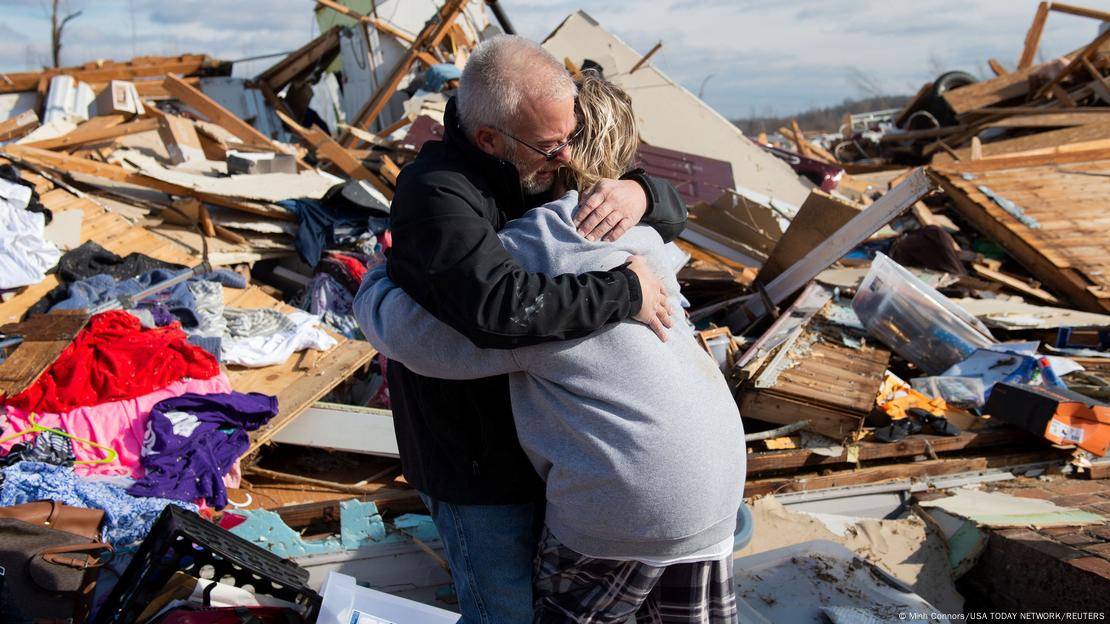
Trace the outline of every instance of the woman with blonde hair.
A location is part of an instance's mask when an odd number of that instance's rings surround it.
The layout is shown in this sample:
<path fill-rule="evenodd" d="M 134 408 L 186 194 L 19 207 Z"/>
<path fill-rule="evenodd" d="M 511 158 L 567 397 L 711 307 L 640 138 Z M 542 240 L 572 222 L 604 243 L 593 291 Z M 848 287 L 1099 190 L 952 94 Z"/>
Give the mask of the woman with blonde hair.
<path fill-rule="evenodd" d="M 735 622 L 736 612 L 732 582 L 732 549 L 745 475 L 744 435 L 737 405 L 714 360 L 697 343 L 689 325 L 681 321 L 666 329 L 667 341 L 660 341 L 646 325 L 630 321 L 611 324 L 588 337 L 504 350 L 482 349 L 420 307 L 379 268 L 368 275 L 356 298 L 356 315 L 370 342 L 389 359 L 396 359 L 418 374 L 454 379 L 472 379 L 508 373 L 518 439 L 546 486 L 546 510 L 535 563 L 534 598 L 536 622 L 624 622 L 635 614 L 639 622 Z M 650 227 L 635 225 L 615 242 L 589 240 L 576 231 L 575 210 L 596 179 L 617 177 L 632 166 L 639 139 L 629 96 L 592 72 L 579 77 L 577 109 L 580 124 L 570 166 L 556 177 L 566 194 L 509 223 L 499 234 L 506 249 L 526 270 L 551 276 L 609 269 L 636 255 L 643 256 L 665 285 L 674 318 L 683 318 L 677 278 L 667 263 L 663 239 Z"/>

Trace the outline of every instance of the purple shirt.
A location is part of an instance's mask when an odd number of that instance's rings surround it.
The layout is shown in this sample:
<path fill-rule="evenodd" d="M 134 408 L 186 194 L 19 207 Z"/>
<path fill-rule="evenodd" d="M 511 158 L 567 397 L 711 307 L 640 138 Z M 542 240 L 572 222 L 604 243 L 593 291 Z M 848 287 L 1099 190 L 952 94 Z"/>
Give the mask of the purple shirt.
<path fill-rule="evenodd" d="M 277 414 L 278 405 L 276 397 L 262 394 L 233 392 L 225 394 L 187 394 L 160 402 L 152 408 L 144 441 L 141 462 L 146 474 L 129 489 L 131 495 L 169 498 L 184 501 L 193 501 L 203 498 L 216 509 L 226 507 L 227 499 L 223 477 L 249 446 L 248 431 L 257 429 Z"/>

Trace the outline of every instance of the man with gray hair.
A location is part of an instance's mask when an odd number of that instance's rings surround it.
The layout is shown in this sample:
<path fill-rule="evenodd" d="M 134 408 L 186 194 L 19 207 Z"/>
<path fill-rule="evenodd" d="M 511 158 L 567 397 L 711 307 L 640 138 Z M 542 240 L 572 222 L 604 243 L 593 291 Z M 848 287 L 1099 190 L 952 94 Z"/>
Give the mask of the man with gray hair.
<path fill-rule="evenodd" d="M 482 348 L 506 349 L 586 336 L 612 323 L 633 319 L 649 325 L 663 341 L 672 322 L 664 286 L 640 256 L 610 270 L 549 276 L 524 270 L 506 251 L 496 233 L 511 220 L 552 199 L 556 171 L 568 162 L 577 127 L 574 82 L 560 63 L 539 45 L 517 36 L 498 36 L 476 47 L 462 74 L 458 96 L 447 102 L 444 142 L 426 142 L 415 162 L 401 171 L 391 210 L 392 247 L 387 264 L 388 276 L 423 308 Z M 422 494 L 443 540 L 458 595 L 463 623 L 518 623 L 532 622 L 532 566 L 543 518 L 544 486 L 516 439 L 506 375 L 473 380 L 447 380 L 419 375 L 394 360 L 386 368 L 404 478 Z M 633 169 L 618 180 L 603 179 L 583 194 L 574 220 L 580 233 L 590 240 L 615 240 L 640 221 L 655 228 L 665 241 L 673 240 L 685 225 L 686 208 L 675 190 L 667 183 Z"/>

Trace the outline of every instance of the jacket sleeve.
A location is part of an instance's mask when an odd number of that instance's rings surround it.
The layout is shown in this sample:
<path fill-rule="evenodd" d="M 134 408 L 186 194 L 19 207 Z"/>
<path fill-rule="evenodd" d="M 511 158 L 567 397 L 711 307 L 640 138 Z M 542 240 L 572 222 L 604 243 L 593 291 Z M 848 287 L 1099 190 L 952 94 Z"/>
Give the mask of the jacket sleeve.
<path fill-rule="evenodd" d="M 505 250 L 492 224 L 466 196 L 467 190 L 459 190 L 456 180 L 404 184 L 395 196 L 391 216 L 392 247 L 387 263 L 389 277 L 426 310 L 482 348 L 509 348 L 584 336 L 609 323 L 621 321 L 637 313 L 641 303 L 639 281 L 628 268 L 553 276 L 526 272 Z"/>
<path fill-rule="evenodd" d="M 648 208 L 641 222 L 650 226 L 657 231 L 666 243 L 675 240 L 683 230 L 686 223 L 688 214 L 685 202 L 671 183 L 661 178 L 647 175 L 643 169 L 635 169 L 625 174 L 620 178 L 635 180 L 643 187 L 648 200 Z"/>
<path fill-rule="evenodd" d="M 504 374 L 521 370 L 510 350 L 498 349 L 480 349 L 460 333 L 433 317 L 387 277 L 385 267 L 378 267 L 368 273 L 355 297 L 353 307 L 357 322 L 372 346 L 388 358 L 400 362 L 419 375 L 453 380 L 474 379 Z"/>

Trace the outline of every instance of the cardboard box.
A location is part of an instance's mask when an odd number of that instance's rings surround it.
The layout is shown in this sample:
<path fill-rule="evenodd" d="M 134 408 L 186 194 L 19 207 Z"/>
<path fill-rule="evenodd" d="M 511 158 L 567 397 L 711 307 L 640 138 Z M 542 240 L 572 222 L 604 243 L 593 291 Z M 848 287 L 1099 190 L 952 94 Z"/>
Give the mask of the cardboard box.
<path fill-rule="evenodd" d="M 109 82 L 96 98 L 95 103 L 96 115 L 106 115 L 119 113 L 135 115 L 144 113 L 143 106 L 133 83 L 128 81 L 114 80 Z"/>
<path fill-rule="evenodd" d="M 1105 456 L 1110 448 L 1110 405 L 1070 390 L 1052 387 L 999 383 L 994 386 L 984 411 L 992 417 L 1039 435 L 1055 443 L 1063 445 L 1074 445 L 1099 456 Z"/>

